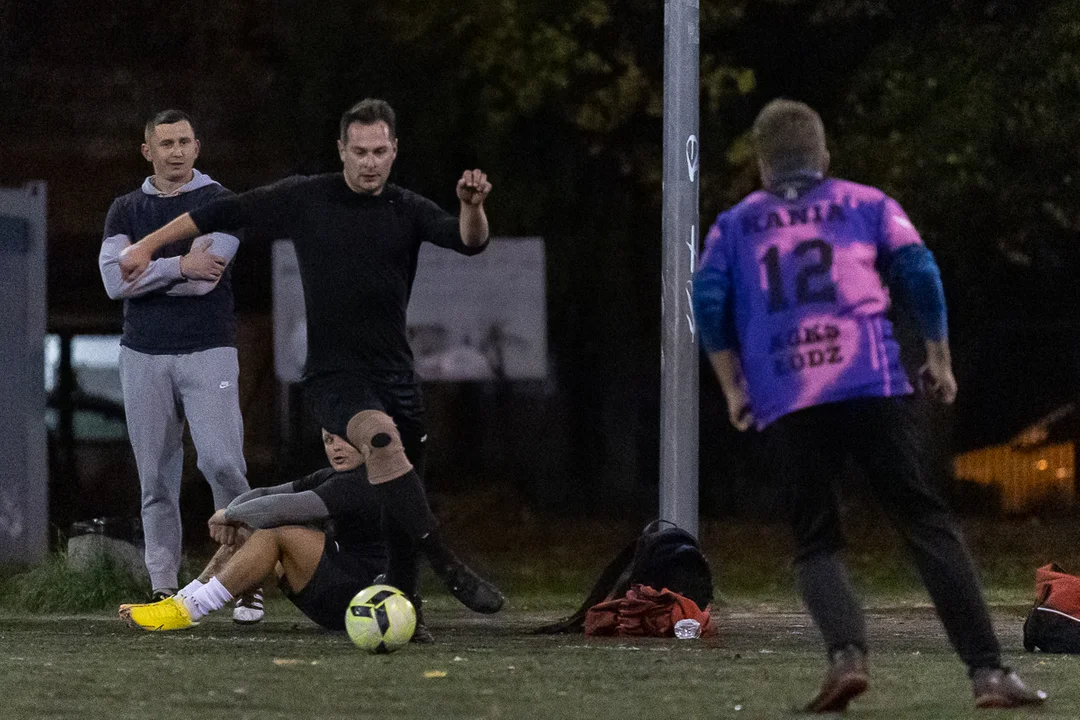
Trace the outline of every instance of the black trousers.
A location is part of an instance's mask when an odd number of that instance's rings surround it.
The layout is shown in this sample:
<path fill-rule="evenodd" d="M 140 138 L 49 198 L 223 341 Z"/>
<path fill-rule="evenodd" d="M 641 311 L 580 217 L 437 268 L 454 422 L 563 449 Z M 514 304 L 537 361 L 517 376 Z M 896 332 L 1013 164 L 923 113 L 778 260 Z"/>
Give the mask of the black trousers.
<path fill-rule="evenodd" d="M 799 590 L 830 651 L 848 644 L 866 647 L 863 613 L 850 586 L 838 553 L 847 546 L 840 524 L 836 485 L 851 459 L 864 471 L 871 492 L 908 548 L 952 644 L 969 668 L 999 666 L 1001 654 L 973 564 L 945 503 L 929 483 L 915 402 L 909 398 L 862 398 L 812 407 L 783 417 L 764 430 L 765 447 L 785 487 L 785 511 L 793 529 L 796 547 L 795 566 Z"/>

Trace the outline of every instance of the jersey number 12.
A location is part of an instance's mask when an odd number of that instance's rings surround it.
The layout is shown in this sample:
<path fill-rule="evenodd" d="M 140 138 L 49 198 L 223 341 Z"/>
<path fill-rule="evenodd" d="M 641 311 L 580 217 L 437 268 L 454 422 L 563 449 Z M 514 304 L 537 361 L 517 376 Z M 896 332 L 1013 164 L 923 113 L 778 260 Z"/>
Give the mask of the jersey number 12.
<path fill-rule="evenodd" d="M 812 239 L 798 243 L 793 250 L 793 255 L 797 260 L 807 256 L 816 261 L 802 267 L 795 277 L 795 299 L 797 306 L 812 303 L 832 303 L 836 301 L 836 289 L 830 275 L 833 261 L 833 246 L 821 239 Z M 762 259 L 766 272 L 769 314 L 788 309 L 789 305 L 784 289 L 780 265 L 780 250 L 774 245 L 769 248 Z"/>

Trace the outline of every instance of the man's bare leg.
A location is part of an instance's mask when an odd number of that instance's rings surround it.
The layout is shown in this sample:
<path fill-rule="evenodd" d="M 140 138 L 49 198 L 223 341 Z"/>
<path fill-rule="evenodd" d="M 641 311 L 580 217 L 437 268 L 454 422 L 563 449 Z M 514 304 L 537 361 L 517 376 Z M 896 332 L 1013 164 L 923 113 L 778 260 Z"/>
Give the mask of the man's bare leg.
<path fill-rule="evenodd" d="M 321 558 L 325 542 L 325 534 L 305 527 L 288 526 L 256 531 L 232 556 L 221 569 L 212 575 L 233 595 L 237 595 L 260 582 L 274 571 L 277 563 L 281 563 L 283 574 L 293 591 L 297 592 L 307 585 L 314 573 Z"/>
<path fill-rule="evenodd" d="M 187 586 L 178 593 L 185 596 L 191 595 L 222 570 L 235 553 L 252 534 L 252 530 L 244 528 L 238 530 L 235 544 L 222 544 L 199 576 Z M 242 625 L 255 625 L 264 619 L 263 589 L 266 584 L 266 579 L 242 592 L 236 599 L 233 610 L 233 621 Z"/>
<path fill-rule="evenodd" d="M 179 595 L 190 595 L 216 575 L 222 570 L 235 553 L 251 535 L 252 531 L 245 531 L 237 534 L 236 542 L 232 544 L 220 544 L 218 549 L 196 579 L 180 590 Z"/>
<path fill-rule="evenodd" d="M 229 546 L 222 543 L 198 577 L 175 593 L 180 596 L 190 596 L 209 581 L 214 576 L 220 572 L 251 533 L 247 532 L 242 536 L 238 536 L 238 542 Z M 125 604 L 120 606 L 122 612 L 132 604 Z"/>
<path fill-rule="evenodd" d="M 222 570 L 242 544 L 234 545 L 220 545 L 217 551 L 197 578 L 200 584 L 205 584 Z"/>
<path fill-rule="evenodd" d="M 299 592 L 307 585 L 317 568 L 323 552 L 326 536 L 318 531 L 296 525 L 276 528 L 257 530 L 232 554 L 223 567 L 192 593 L 183 595 L 181 599 L 193 622 L 231 602 L 236 596 L 257 585 L 280 565 L 284 572 L 284 577 L 294 592 Z"/>
<path fill-rule="evenodd" d="M 203 585 L 189 594 L 178 595 L 153 604 L 120 606 L 120 615 L 130 623 L 149 630 L 180 630 L 196 624 L 202 617 L 225 606 L 238 594 L 258 583 L 277 567 L 282 567 L 284 577 L 294 592 L 300 592 L 311 580 L 321 559 L 325 542 L 324 533 L 303 527 L 290 526 L 256 531 L 239 549 L 234 552 L 223 568 Z"/>

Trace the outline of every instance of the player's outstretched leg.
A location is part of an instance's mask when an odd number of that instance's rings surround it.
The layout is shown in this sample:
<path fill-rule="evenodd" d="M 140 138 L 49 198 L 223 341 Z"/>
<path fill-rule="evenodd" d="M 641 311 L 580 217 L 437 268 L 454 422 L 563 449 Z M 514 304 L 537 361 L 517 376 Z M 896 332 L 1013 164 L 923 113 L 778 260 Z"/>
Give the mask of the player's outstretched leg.
<path fill-rule="evenodd" d="M 905 522 L 898 523 L 952 644 L 969 669 L 975 703 L 977 708 L 1007 708 L 1040 704 L 1048 698 L 1044 691 L 1028 689 L 1016 673 L 1002 666 L 999 646 L 973 563 L 957 530 L 946 512 L 928 510 Z"/>
<path fill-rule="evenodd" d="M 410 469 L 405 475 L 376 484 L 375 488 L 384 506 L 394 519 L 403 526 L 449 592 L 464 605 L 473 611 L 488 614 L 498 612 L 504 603 L 504 598 L 498 588 L 475 573 L 452 552 L 436 527 L 436 521 L 430 510 L 419 477 Z"/>
<path fill-rule="evenodd" d="M 389 516 L 405 529 L 415 545 L 425 556 L 448 590 L 465 606 L 477 612 L 493 613 L 501 609 L 504 599 L 500 591 L 492 584 L 480 577 L 455 556 L 437 531 L 436 522 L 428 504 L 422 483 L 405 454 L 400 435 L 392 419 L 385 413 L 373 410 L 365 410 L 355 415 L 348 424 L 347 438 L 364 456 L 369 479 Z"/>
<path fill-rule="evenodd" d="M 505 600 L 498 588 L 475 573 L 452 553 L 435 528 L 420 538 L 420 547 L 449 592 L 463 604 L 473 611 L 488 614 L 494 613 L 500 610 Z"/>

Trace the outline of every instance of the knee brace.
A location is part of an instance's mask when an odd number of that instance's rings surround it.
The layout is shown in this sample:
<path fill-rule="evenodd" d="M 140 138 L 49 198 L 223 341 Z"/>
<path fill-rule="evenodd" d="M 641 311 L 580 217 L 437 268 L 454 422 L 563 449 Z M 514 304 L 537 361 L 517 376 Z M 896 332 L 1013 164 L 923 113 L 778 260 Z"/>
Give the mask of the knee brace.
<path fill-rule="evenodd" d="M 347 431 L 348 438 L 359 450 L 366 465 L 369 483 L 377 484 L 401 477 L 414 468 L 405 454 L 400 435 L 392 419 L 384 413 L 376 410 L 365 410 L 353 416 L 348 424 Z"/>

